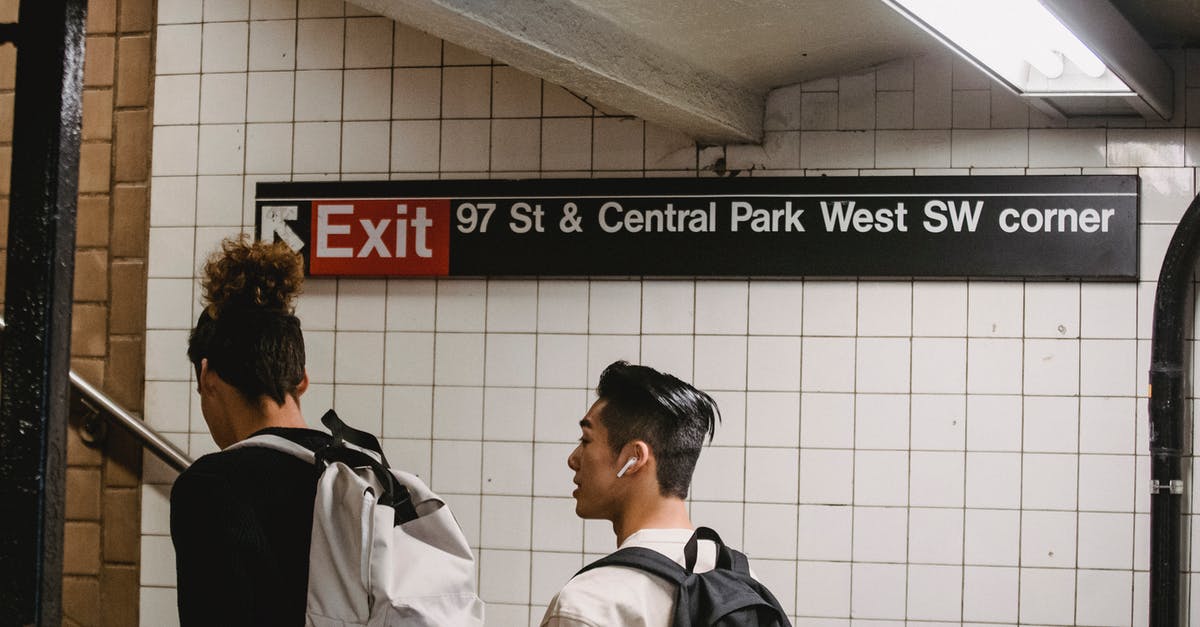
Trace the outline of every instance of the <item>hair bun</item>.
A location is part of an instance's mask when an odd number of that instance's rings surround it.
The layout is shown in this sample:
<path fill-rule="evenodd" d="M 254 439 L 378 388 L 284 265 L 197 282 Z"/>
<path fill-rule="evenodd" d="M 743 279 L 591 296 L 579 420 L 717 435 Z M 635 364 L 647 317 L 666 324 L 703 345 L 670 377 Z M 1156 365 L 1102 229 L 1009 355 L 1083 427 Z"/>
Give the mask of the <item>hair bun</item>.
<path fill-rule="evenodd" d="M 294 308 L 294 302 L 301 290 L 304 278 L 302 257 L 282 242 L 269 243 L 253 240 L 246 234 L 222 240 L 221 249 L 214 252 L 205 263 L 202 283 L 203 301 L 211 317 L 218 319 L 223 312 L 252 308 L 291 314 Z"/>

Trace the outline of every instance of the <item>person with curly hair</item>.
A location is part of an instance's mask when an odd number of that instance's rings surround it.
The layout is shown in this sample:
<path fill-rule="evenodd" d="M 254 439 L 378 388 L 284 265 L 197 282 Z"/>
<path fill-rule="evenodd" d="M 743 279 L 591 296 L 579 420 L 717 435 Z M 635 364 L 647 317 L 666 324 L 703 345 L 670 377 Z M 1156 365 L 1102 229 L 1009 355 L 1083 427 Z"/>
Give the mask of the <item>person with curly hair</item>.
<path fill-rule="evenodd" d="M 202 413 L 213 438 L 222 451 L 201 457 L 176 480 L 171 495 L 171 532 L 176 554 L 178 605 L 181 626 L 304 626 L 313 507 L 318 477 L 312 465 L 291 455 L 263 447 L 226 448 L 255 434 L 272 433 L 314 450 L 330 442 L 329 434 L 307 428 L 299 402 L 308 385 L 303 334 L 293 306 L 304 279 L 301 257 L 282 243 L 255 242 L 244 236 L 223 241 L 220 249 L 207 260 L 202 281 L 204 309 L 190 335 L 187 353 L 195 372 Z"/>

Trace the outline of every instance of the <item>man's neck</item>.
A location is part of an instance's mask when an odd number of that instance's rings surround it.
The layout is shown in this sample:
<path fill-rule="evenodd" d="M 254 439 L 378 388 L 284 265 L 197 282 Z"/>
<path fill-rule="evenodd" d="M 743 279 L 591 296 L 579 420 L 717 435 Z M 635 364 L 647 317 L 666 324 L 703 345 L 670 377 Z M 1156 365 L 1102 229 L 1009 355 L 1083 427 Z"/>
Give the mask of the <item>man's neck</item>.
<path fill-rule="evenodd" d="M 653 503 L 643 503 L 639 506 L 630 507 L 619 519 L 613 521 L 613 526 L 617 539 L 618 546 L 624 543 L 628 537 L 643 529 L 693 529 L 685 500 L 673 497 L 656 497 Z"/>
<path fill-rule="evenodd" d="M 306 428 L 307 425 L 302 416 L 297 400 L 290 395 L 285 397 L 284 405 L 278 405 L 268 398 L 263 398 L 257 406 L 246 403 L 236 410 L 239 415 L 235 416 L 232 422 L 232 427 L 234 431 L 234 442 L 239 442 L 249 437 L 260 430 L 271 427 L 292 428 Z"/>

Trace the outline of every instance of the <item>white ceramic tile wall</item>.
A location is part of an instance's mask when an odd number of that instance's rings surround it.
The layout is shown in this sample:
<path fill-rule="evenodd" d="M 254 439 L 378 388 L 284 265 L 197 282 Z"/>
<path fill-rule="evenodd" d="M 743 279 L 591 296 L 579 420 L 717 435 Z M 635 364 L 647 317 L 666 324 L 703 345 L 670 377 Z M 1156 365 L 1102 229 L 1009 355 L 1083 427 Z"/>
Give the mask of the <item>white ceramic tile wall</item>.
<path fill-rule="evenodd" d="M 554 85 L 336 0 L 162 0 L 159 4 L 145 406 L 148 422 L 199 455 L 214 449 L 199 412 L 184 349 L 196 308 L 196 265 L 220 237 L 251 227 L 254 182 L 265 180 L 526 176 L 704 176 L 724 157 L 725 168 L 755 168 L 754 175 L 824 175 L 1022 173 L 1137 173 L 1143 182 L 1142 281 L 1138 284 L 954 281 L 312 280 L 301 302 L 313 384 L 304 404 L 311 422 L 330 405 L 351 421 L 381 434 L 391 457 L 423 476 L 450 500 L 479 555 L 479 582 L 494 626 L 536 624 L 549 597 L 580 565 L 613 547 L 607 525 L 574 517 L 565 462 L 599 371 L 617 357 L 651 364 L 697 382 L 720 401 L 726 419 L 698 465 L 691 506 L 696 523 L 710 524 L 746 550 L 799 625 L 1016 624 L 1145 625 L 1147 472 L 1144 384 L 1156 266 L 1181 211 L 1196 193 L 1200 128 L 1073 128 L 1023 107 L 968 66 L 944 55 L 902 60 L 870 72 L 776 89 L 767 99 L 765 145 L 698 148 L 683 136 L 633 118 L 607 116 Z M 169 471 L 148 458 L 143 499 L 142 625 L 174 624 L 173 554 L 167 534 Z M 1187 91 L 1200 91 L 1200 54 L 1190 54 Z"/>

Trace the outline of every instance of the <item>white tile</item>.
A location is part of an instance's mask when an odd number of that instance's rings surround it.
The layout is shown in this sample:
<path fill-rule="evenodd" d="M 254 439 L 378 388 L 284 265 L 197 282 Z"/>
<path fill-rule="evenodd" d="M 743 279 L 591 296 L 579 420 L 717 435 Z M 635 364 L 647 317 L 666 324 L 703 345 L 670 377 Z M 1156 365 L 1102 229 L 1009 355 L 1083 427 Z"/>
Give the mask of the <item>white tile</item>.
<path fill-rule="evenodd" d="M 156 329 L 179 329 L 190 330 L 194 322 L 191 315 L 190 305 L 194 282 L 189 278 L 180 278 L 168 279 L 150 278 L 147 282 L 146 303 L 146 327 Z"/>
<path fill-rule="evenodd" d="M 512 67 L 498 66 L 492 68 L 492 113 L 494 117 L 537 117 L 541 111 L 541 80 L 529 74 Z"/>
<path fill-rule="evenodd" d="M 791 85 L 773 89 L 768 92 L 766 98 L 764 117 L 764 130 L 795 130 L 800 128 L 800 107 L 801 91 L 798 85 Z"/>
<path fill-rule="evenodd" d="M 745 441 L 745 417 L 746 393 L 739 391 L 713 391 L 711 395 L 720 410 L 720 420 L 711 444 L 718 446 L 742 446 Z"/>
<path fill-rule="evenodd" d="M 799 509 L 798 524 L 798 556 L 800 560 L 850 561 L 851 557 L 852 531 L 851 518 L 852 510 L 847 507 L 819 505 L 801 505 Z M 800 566 L 803 570 L 803 561 Z"/>
<path fill-rule="evenodd" d="M 482 442 L 435 440 L 433 444 L 433 463 L 431 488 L 440 493 L 451 492 L 455 493 L 478 494 L 481 486 L 480 479 L 481 474 Z"/>
<path fill-rule="evenodd" d="M 951 166 L 951 135 L 949 130 L 881 130 L 876 133 L 876 147 L 877 153 L 875 167 L 888 168 L 937 168 Z"/>
<path fill-rule="evenodd" d="M 961 564 L 963 555 L 964 516 L 962 511 L 957 509 L 927 508 L 912 508 L 909 512 L 907 561 L 913 563 L 946 564 Z"/>
<path fill-rule="evenodd" d="M 849 338 L 805 338 L 803 346 L 802 369 L 800 373 L 800 388 L 806 392 L 854 392 L 854 340 Z"/>
<path fill-rule="evenodd" d="M 748 283 L 741 281 L 701 281 L 696 283 L 696 332 L 708 334 L 745 334 L 747 329 L 748 305 Z"/>
<path fill-rule="evenodd" d="M 799 462 L 797 449 L 781 448 L 769 448 L 747 447 L 745 461 L 746 473 L 746 488 L 745 499 L 750 502 L 797 503 Z"/>
<path fill-rule="evenodd" d="M 967 284 L 961 282 L 923 281 L 913 283 L 913 334 L 917 336 L 964 336 L 967 330 L 967 311 L 968 293 Z"/>
<path fill-rule="evenodd" d="M 433 401 L 433 437 L 453 439 L 478 439 L 482 437 L 483 408 L 483 389 L 478 387 L 451 387 L 439 386 L 434 388 Z"/>
<path fill-rule="evenodd" d="M 1026 453 L 1022 459 L 1022 505 L 1027 511 L 1033 509 L 1062 510 L 1072 510 L 1076 508 L 1077 498 L 1077 459 L 1074 455 L 1060 454 L 1040 454 Z"/>
<path fill-rule="evenodd" d="M 489 387 L 484 389 L 484 439 L 489 440 L 529 440 L 533 439 L 534 403 L 534 390 L 527 388 L 507 388 Z"/>
<path fill-rule="evenodd" d="M 886 282 L 859 282 L 858 287 L 858 336 L 911 336 L 912 316 L 912 284 L 908 282 L 888 281 Z"/>
<path fill-rule="evenodd" d="M 645 164 L 648 169 L 679 170 L 693 170 L 697 168 L 697 145 L 690 137 L 680 132 L 662 128 L 649 122 L 645 129 Z"/>
<path fill-rule="evenodd" d="M 641 331 L 641 312 L 642 284 L 636 281 L 622 281 L 594 280 L 589 283 L 589 329 L 591 333 L 637 333 Z"/>
<path fill-rule="evenodd" d="M 537 386 L 542 387 L 587 387 L 592 383 L 587 380 L 587 337 L 583 335 L 552 335 L 544 334 L 539 336 L 537 343 Z"/>
<path fill-rule="evenodd" d="M 1135 438 L 1137 409 L 1133 398 L 1081 398 L 1080 403 L 1080 420 L 1079 449 L 1081 453 L 1132 453 L 1135 449 Z"/>
<path fill-rule="evenodd" d="M 906 593 L 906 566 L 902 564 L 879 564 L 857 563 L 852 566 L 852 576 L 851 615 L 860 618 L 889 619 L 903 620 L 905 615 Z"/>
<path fill-rule="evenodd" d="M 1029 167 L 1103 167 L 1106 163 L 1106 130 L 1102 128 L 1093 129 L 1031 129 L 1029 133 Z"/>
<path fill-rule="evenodd" d="M 202 30 L 200 24 L 163 25 L 158 28 L 155 59 L 155 71 L 157 75 L 170 74 L 198 74 L 201 69 L 201 48 Z"/>
<path fill-rule="evenodd" d="M 1106 396 L 1120 395 L 1129 396 L 1136 394 L 1144 380 L 1144 374 L 1137 371 L 1137 345 L 1135 340 L 1083 340 L 1080 344 L 1080 360 L 1081 366 L 1080 392 L 1085 395 Z"/>
<path fill-rule="evenodd" d="M 910 401 L 906 395 L 869 394 L 857 396 L 855 404 L 855 443 L 856 448 L 893 449 L 904 449 L 909 447 L 909 411 Z"/>
<path fill-rule="evenodd" d="M 491 171 L 525 171 L 538 170 L 540 166 L 540 142 L 541 122 L 536 119 L 494 119 L 491 124 Z"/>
<path fill-rule="evenodd" d="M 498 621 L 494 624 L 528 625 L 534 627 L 539 621 L 544 609 L 562 586 L 564 581 L 569 580 L 584 564 L 581 555 L 543 552 L 534 552 L 532 558 L 531 591 L 530 595 L 531 607 L 521 606 L 519 610 L 529 615 L 522 621 L 518 612 L 512 614 L 511 619 L 495 614 L 496 604 L 489 605 L 487 612 L 488 620 Z"/>
<path fill-rule="evenodd" d="M 632 363 L 640 363 L 640 340 L 638 336 L 630 335 L 617 336 L 613 335 L 590 335 L 588 339 L 588 369 L 586 379 L 590 384 L 597 381 L 604 369 L 617 360 L 623 360 Z"/>
<path fill-rule="evenodd" d="M 156 77 L 154 86 L 155 100 L 153 124 L 157 126 L 181 124 L 197 124 L 200 99 L 200 76 L 193 74 L 181 74 L 160 76 Z"/>
<path fill-rule="evenodd" d="M 517 280 L 490 280 L 487 285 L 486 318 L 486 327 L 489 332 L 506 332 L 535 331 L 537 327 L 538 296 L 538 286 L 536 282 Z"/>
<path fill-rule="evenodd" d="M 1160 222 L 1173 224 L 1177 223 L 1195 196 L 1195 182 L 1196 176 L 1194 168 L 1173 168 L 1157 167 L 1139 169 L 1139 176 L 1141 181 L 1140 218 L 1141 222 Z"/>
<path fill-rule="evenodd" d="M 574 444 L 557 444 L 535 443 L 534 456 L 534 495 L 549 497 L 570 497 L 572 492 L 575 487 L 571 480 L 572 472 L 567 465 L 567 460 L 575 446 Z M 611 539 L 611 529 L 607 537 Z M 571 422 L 572 426 L 578 421 Z"/>
<path fill-rule="evenodd" d="M 1045 567 L 1068 567 L 1075 565 L 1076 527 L 1075 512 L 1057 512 L 1027 511 L 1022 514 L 1021 561 L 1022 566 Z"/>
<path fill-rule="evenodd" d="M 1023 129 L 953 130 L 951 138 L 951 166 L 956 167 L 1028 167 L 1029 153 L 1028 131 Z"/>
<path fill-rule="evenodd" d="M 334 374 L 334 332 L 315 332 L 311 330 L 305 333 L 306 345 L 306 369 L 311 383 L 332 383 Z"/>
<path fill-rule="evenodd" d="M 913 449 L 944 450 L 960 451 L 965 449 L 966 410 L 964 397 L 937 394 L 925 395 L 917 394 L 912 396 L 911 407 L 911 445 Z"/>
<path fill-rule="evenodd" d="M 1135 337 L 1137 322 L 1137 286 L 1133 284 L 1086 283 L 1081 286 L 1081 315 L 1080 328 L 1081 336 L 1087 338 L 1116 338 Z"/>
<path fill-rule="evenodd" d="M 342 72 L 334 70 L 312 70 L 296 72 L 295 77 L 296 100 L 295 121 L 311 121 L 340 120 L 342 113 Z"/>
<path fill-rule="evenodd" d="M 415 68 L 413 69 L 394 69 L 393 77 L 392 115 L 394 119 L 419 119 L 438 118 L 441 113 L 441 86 L 442 74 L 439 68 Z"/>
<path fill-rule="evenodd" d="M 153 134 L 153 149 L 152 172 L 153 176 L 195 175 L 197 171 L 198 126 L 155 126 Z"/>
<path fill-rule="evenodd" d="M 972 89 L 955 89 L 952 94 L 953 116 L 953 125 L 955 129 L 985 129 L 990 126 L 991 116 L 990 106 L 991 102 L 991 92 L 988 85 L 981 85 L 982 88 Z"/>
<path fill-rule="evenodd" d="M 288 0 L 250 0 L 249 19 L 254 20 L 285 19 L 295 18 L 297 7 L 295 2 Z"/>
<path fill-rule="evenodd" d="M 1020 556 L 1019 549 L 1021 512 L 1013 510 L 994 510 L 969 508 L 965 511 L 964 548 L 964 560 L 966 564 L 996 566 L 1016 566 L 1019 562 Z"/>
<path fill-rule="evenodd" d="M 1022 341 L 1014 339 L 970 339 L 967 344 L 967 391 L 971 394 L 1011 394 L 1020 393 L 1022 389 Z"/>
<path fill-rule="evenodd" d="M 1018 602 L 1018 568 L 973 567 L 969 566 L 964 568 L 963 597 L 963 619 L 974 621 L 1005 622 L 1012 623 L 1016 621 Z"/>
<path fill-rule="evenodd" d="M 898 393 L 910 391 L 911 351 L 909 338 L 861 338 L 857 342 L 855 389 L 857 392 Z"/>
<path fill-rule="evenodd" d="M 825 505 L 850 505 L 853 501 L 854 458 L 852 452 L 847 450 L 815 450 L 807 449 L 802 451 L 800 460 L 799 499 L 801 503 Z"/>
<path fill-rule="evenodd" d="M 189 423 L 187 409 L 192 386 L 188 383 L 181 381 L 145 381 L 145 401 L 144 416 L 147 424 L 158 431 L 175 432 L 188 432 Z"/>
<path fill-rule="evenodd" d="M 370 17 L 368 18 L 356 18 L 346 20 L 346 37 L 345 66 L 349 68 L 370 67 L 388 67 L 392 63 L 393 21 L 383 17 Z"/>
<path fill-rule="evenodd" d="M 742 549 L 752 560 L 761 556 L 770 556 L 780 558 L 794 556 L 796 552 L 796 527 L 797 505 L 747 503 L 745 509 L 745 542 Z"/>
<path fill-rule="evenodd" d="M 1133 565 L 1134 518 L 1133 514 L 1098 513 L 1080 512 L 1078 521 L 1079 547 L 1078 566 L 1082 568 L 1131 569 Z"/>
<path fill-rule="evenodd" d="M 900 507 L 855 507 L 854 512 L 854 533 L 853 562 L 904 562 L 908 548 L 908 530 L 907 509 Z"/>
<path fill-rule="evenodd" d="M 384 387 L 383 400 L 383 436 L 390 438 L 420 438 L 427 439 L 432 436 L 432 412 L 433 398 L 432 389 L 428 386 L 397 386 L 389 385 Z"/>
<path fill-rule="evenodd" d="M 439 333 L 435 340 L 435 383 L 442 385 L 479 385 L 483 383 L 484 366 L 484 338 L 483 334 L 465 333 Z"/>
<path fill-rule="evenodd" d="M 483 456 L 482 465 L 484 494 L 527 495 L 532 494 L 532 474 L 533 444 L 529 442 L 484 442 L 483 447 Z M 529 500 L 525 499 L 524 508 L 528 517 L 531 509 Z M 529 547 L 528 527 L 526 527 L 525 547 Z"/>
<path fill-rule="evenodd" d="M 1029 283 L 1025 290 L 1025 336 L 1047 338 L 1072 338 L 1079 336 L 1080 302 L 1080 285 L 1071 283 Z"/>
<path fill-rule="evenodd" d="M 382 333 L 366 332 L 346 332 L 338 331 L 335 337 L 335 383 L 355 383 L 366 384 L 383 382 L 384 364 L 384 346 Z"/>
<path fill-rule="evenodd" d="M 243 72 L 247 71 L 248 29 L 248 22 L 237 22 L 215 23 L 210 22 L 203 25 L 202 52 L 201 68 L 204 73 L 223 72 Z"/>
<path fill-rule="evenodd" d="M 491 65 L 491 59 L 471 49 L 454 44 L 450 42 L 446 42 L 443 51 L 443 58 L 445 65 L 449 66 L 456 65 Z"/>
<path fill-rule="evenodd" d="M 201 22 L 203 18 L 203 3 L 192 0 L 162 0 L 157 9 L 158 24 L 188 23 Z"/>
<path fill-rule="evenodd" d="M 341 170 L 346 173 L 381 173 L 389 170 L 390 149 L 389 138 L 389 122 L 383 121 L 373 122 L 347 122 L 342 125 L 342 147 Z"/>
<path fill-rule="evenodd" d="M 486 282 L 478 280 L 445 280 L 437 282 L 437 330 L 442 331 L 483 331 L 486 311 L 485 305 Z"/>
<path fill-rule="evenodd" d="M 800 97 L 800 128 L 804 130 L 832 130 L 837 128 L 837 112 L 838 101 L 837 94 L 832 92 L 803 92 Z"/>
<path fill-rule="evenodd" d="M 291 70 L 295 68 L 296 54 L 296 22 L 289 19 L 284 20 L 252 21 L 249 27 L 249 37 L 248 68 L 253 71 L 276 70 Z"/>
<path fill-rule="evenodd" d="M 695 308 L 694 284 L 688 281 L 645 281 L 642 285 L 642 331 L 646 333 L 690 333 L 694 331 Z"/>
<path fill-rule="evenodd" d="M 1068 397 L 1024 397 L 1024 442 L 1022 450 L 1029 452 L 1052 452 L 1073 453 L 1077 450 L 1079 425 L 1077 399 Z"/>
<path fill-rule="evenodd" d="M 848 448 L 853 447 L 854 417 L 854 396 L 847 394 L 806 393 L 801 397 L 800 443 L 801 447 Z"/>
<path fill-rule="evenodd" d="M 967 372 L 966 368 L 967 340 L 956 338 L 919 338 L 912 339 L 912 391 L 916 393 L 962 393 L 965 389 Z"/>
<path fill-rule="evenodd" d="M 902 506 L 908 503 L 908 453 L 900 451 L 859 451 L 855 453 L 854 488 L 854 505 L 867 506 Z"/>
<path fill-rule="evenodd" d="M 486 350 L 485 379 L 488 385 L 505 386 L 523 386 L 532 387 L 535 381 L 536 337 L 532 334 L 493 334 L 487 334 Z"/>
<path fill-rule="evenodd" d="M 195 235 L 191 228 L 154 228 L 150 230 L 148 258 L 148 277 L 191 278 L 194 274 L 192 250 Z"/>
<path fill-rule="evenodd" d="M 591 117 L 595 109 L 586 101 L 575 94 L 556 84 L 543 81 L 542 112 L 545 117 L 565 117 L 576 116 Z"/>
<path fill-rule="evenodd" d="M 176 586 L 175 552 L 170 536 L 142 535 L 141 542 L 140 582 L 144 586 L 163 586 L 172 587 Z"/>
<path fill-rule="evenodd" d="M 803 363 L 813 364 L 813 359 L 819 360 L 853 347 L 838 339 L 813 339 L 803 340 L 793 337 L 750 337 L 748 344 L 746 374 L 746 387 L 753 390 L 797 391 L 801 388 L 803 372 L 803 382 L 811 382 L 812 386 L 804 385 L 805 389 L 817 390 L 824 387 L 840 388 L 827 391 L 844 391 L 847 378 L 852 379 L 850 364 L 845 364 L 840 372 L 833 370 L 826 373 L 830 377 L 821 377 L 802 368 Z M 841 356 L 844 360 L 848 356 L 842 352 Z M 848 357 L 852 360 L 852 351 Z"/>
<path fill-rule="evenodd" d="M 796 562 L 789 557 L 784 559 L 760 559 L 754 562 L 753 567 L 755 576 L 764 586 L 773 591 L 779 603 L 787 614 L 792 614 L 796 611 L 794 601 L 793 592 L 796 588 Z"/>
<path fill-rule="evenodd" d="M 1138 167 L 1151 166 L 1184 166 L 1184 157 L 1185 135 L 1183 129 L 1111 129 L 1107 131 L 1108 147 L 1108 158 L 1107 165 L 1111 167 L 1132 166 Z"/>
<path fill-rule="evenodd" d="M 1133 512 L 1135 490 L 1134 479 L 1134 457 L 1126 455 L 1080 455 L 1079 460 L 1079 506 L 1081 510 L 1120 512 Z"/>
<path fill-rule="evenodd" d="M 721 336 L 705 335 L 695 337 L 695 347 L 694 384 L 701 389 L 710 390 L 740 390 L 746 388 L 746 368 L 747 340 L 746 336 Z"/>
<path fill-rule="evenodd" d="M 851 336 L 855 335 L 857 315 L 857 286 L 854 282 L 808 281 L 804 283 L 804 300 L 808 305 L 803 312 L 803 327 L 805 335 L 832 335 Z"/>
<path fill-rule="evenodd" d="M 290 172 L 292 167 L 293 141 L 292 124 L 247 124 L 246 129 L 246 147 L 245 170 L 247 174 L 285 174 Z"/>
<path fill-rule="evenodd" d="M 581 436 L 578 422 L 587 411 L 592 401 L 590 392 L 576 389 L 537 389 L 535 395 L 535 418 L 534 433 L 536 441 L 561 442 L 574 442 Z"/>
<path fill-rule="evenodd" d="M 431 445 L 429 439 L 401 439 L 389 438 L 381 441 L 384 454 L 393 462 L 400 460 L 398 464 L 405 470 L 418 476 L 428 482 L 431 475 Z"/>
<path fill-rule="evenodd" d="M 538 283 L 537 302 L 537 330 L 543 333 L 581 333 L 588 331 L 589 288 L 588 283 L 583 281 L 543 280 Z"/>
<path fill-rule="evenodd" d="M 583 527 L 582 522 L 574 513 L 574 499 L 550 498 L 533 498 L 533 546 L 534 550 L 578 551 L 582 545 Z"/>
<path fill-rule="evenodd" d="M 916 59 L 914 66 L 914 127 L 919 128 L 950 128 L 952 117 L 952 59 L 950 53 L 944 52 L 924 55 Z"/>
<path fill-rule="evenodd" d="M 850 611 L 851 567 L 849 563 L 818 562 L 799 562 L 797 570 L 796 604 L 806 616 L 831 617 L 847 617 Z M 838 624 L 826 619 L 818 619 L 810 626 Z M 798 621 L 796 625 L 805 625 Z"/>
<path fill-rule="evenodd" d="M 962 566 L 910 565 L 908 570 L 907 599 L 907 618 L 912 619 L 947 621 L 958 621 L 962 616 L 961 594 L 963 578 Z"/>
<path fill-rule="evenodd" d="M 910 456 L 909 502 L 910 506 L 933 507 L 962 507 L 964 494 L 964 454 L 955 452 L 928 452 L 914 451 Z"/>
<path fill-rule="evenodd" d="M 1021 504 L 1021 456 L 1016 453 L 1001 453 L 969 452 L 966 457 L 965 500 L 967 508 L 1019 508 Z"/>
<path fill-rule="evenodd" d="M 246 121 L 251 122 L 284 122 L 292 120 L 294 97 L 294 73 L 273 71 L 271 72 L 251 72 L 247 80 L 248 88 L 246 96 Z"/>
<path fill-rule="evenodd" d="M 593 120 L 594 125 L 592 149 L 593 153 L 593 162 L 592 167 L 596 170 L 638 170 L 643 167 L 644 145 L 644 123 L 640 119 L 623 117 L 597 118 Z"/>
<path fill-rule="evenodd" d="M 677 335 L 643 335 L 641 349 L 641 363 L 677 377 L 686 381 L 692 378 L 692 368 L 694 361 L 693 339 L 689 336 Z"/>
<path fill-rule="evenodd" d="M 390 70 L 384 69 L 363 69 L 361 70 L 346 70 L 343 77 L 344 85 L 344 102 L 342 116 L 343 120 L 388 120 L 391 105 Z"/>
<path fill-rule="evenodd" d="M 1024 392 L 1028 394 L 1076 394 L 1079 390 L 1079 342 L 1075 340 L 1029 340 L 1025 342 Z"/>
<path fill-rule="evenodd" d="M 297 173 L 312 173 L 321 174 L 338 171 L 340 167 L 341 124 L 335 122 L 310 122 L 295 125 L 292 159 L 292 170 Z"/>
<path fill-rule="evenodd" d="M 801 168 L 867 168 L 875 166 L 875 133 L 864 131 L 803 131 L 801 135 Z"/>
<path fill-rule="evenodd" d="M 462 172 L 483 172 L 487 170 L 490 151 L 490 120 L 443 120 L 442 125 L 440 156 L 440 167 L 443 171 Z"/>
<path fill-rule="evenodd" d="M 394 28 L 393 63 L 399 67 L 424 66 L 432 66 L 441 64 L 442 50 L 442 41 L 434 36 L 399 23 L 395 23 Z"/>
<path fill-rule="evenodd" d="M 333 407 L 342 419 L 351 426 L 375 435 L 380 435 L 382 431 L 383 397 L 383 387 L 375 385 L 339 384 L 334 385 Z"/>
<path fill-rule="evenodd" d="M 194 193 L 196 197 L 196 224 L 203 226 L 241 226 L 240 204 L 243 193 L 243 177 L 239 175 L 217 176 L 202 176 L 198 177 Z"/>
<path fill-rule="evenodd" d="M 967 445 L 969 450 L 998 450 L 1017 451 L 1021 450 L 1022 432 L 1022 409 L 1021 398 L 1014 396 L 995 396 L 973 395 L 968 397 L 968 418 Z"/>
<path fill-rule="evenodd" d="M 196 223 L 196 192 L 197 178 L 189 176 L 184 177 L 153 177 L 150 193 L 150 223 L 151 227 L 164 226 L 190 226 Z"/>
<path fill-rule="evenodd" d="M 248 17 L 249 5 L 249 0 L 204 0 L 203 5 L 203 18 L 206 22 L 240 20 L 246 20 Z"/>
<path fill-rule="evenodd" d="M 799 443 L 800 421 L 800 394 L 793 392 L 751 392 L 747 394 L 746 409 L 746 444 L 753 446 L 781 446 L 796 447 Z"/>
<path fill-rule="evenodd" d="M 296 31 L 296 67 L 301 70 L 309 69 L 340 68 L 343 61 L 343 40 L 345 29 L 345 21 L 341 19 L 302 19 L 297 22 Z"/>
<path fill-rule="evenodd" d="M 527 551 L 481 549 L 479 553 L 479 594 L 484 603 L 527 603 L 529 594 L 531 553 Z"/>
<path fill-rule="evenodd" d="M 490 113 L 491 81 L 491 67 L 451 67 L 443 69 L 441 82 L 442 94 L 442 115 L 446 118 L 477 118 L 488 117 Z"/>
<path fill-rule="evenodd" d="M 804 290 L 804 284 L 800 282 L 753 281 L 749 286 L 749 331 L 754 334 L 784 334 L 799 335 L 802 331 L 802 318 Z"/>
<path fill-rule="evenodd" d="M 218 125 L 200 125 L 199 130 L 199 140 L 197 164 L 198 174 L 236 174 L 242 172 L 244 160 L 244 126 L 240 124 L 222 124 Z"/>
<path fill-rule="evenodd" d="M 577 146 L 589 146 L 592 141 L 591 118 L 563 118 L 561 119 L 544 119 L 542 123 L 541 138 L 541 157 L 542 169 L 546 171 L 563 170 L 585 170 L 591 167 L 590 151 L 579 150 Z"/>
<path fill-rule="evenodd" d="M 387 330 L 426 331 L 434 330 L 437 282 L 429 280 L 389 280 L 387 290 Z"/>
<path fill-rule="evenodd" d="M 139 603 L 138 608 L 140 624 L 145 627 L 175 627 L 179 626 L 178 605 L 176 588 L 142 587 L 139 591 Z"/>
<path fill-rule="evenodd" d="M 1133 599 L 1142 596 L 1129 593 L 1133 587 L 1133 573 L 1082 569 L 1078 571 L 1076 594 L 1076 625 L 1130 625 L 1129 618 L 1132 608 Z M 1135 617 L 1148 616 L 1143 612 L 1136 612 Z"/>
<path fill-rule="evenodd" d="M 875 127 L 879 129 L 909 129 L 913 128 L 914 112 L 914 99 L 912 91 L 882 91 L 876 94 L 876 112 Z M 882 159 L 883 149 L 881 145 L 877 157 Z M 877 140 L 882 140 L 881 136 L 877 135 Z"/>

